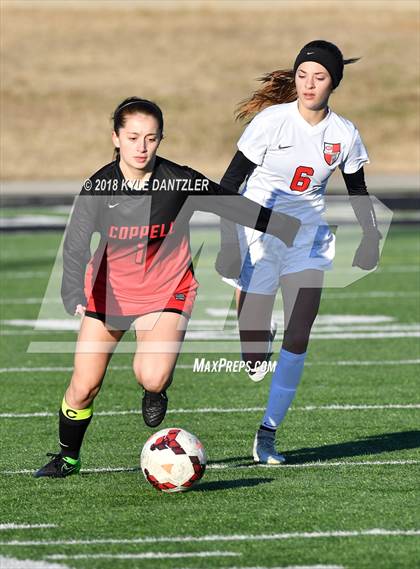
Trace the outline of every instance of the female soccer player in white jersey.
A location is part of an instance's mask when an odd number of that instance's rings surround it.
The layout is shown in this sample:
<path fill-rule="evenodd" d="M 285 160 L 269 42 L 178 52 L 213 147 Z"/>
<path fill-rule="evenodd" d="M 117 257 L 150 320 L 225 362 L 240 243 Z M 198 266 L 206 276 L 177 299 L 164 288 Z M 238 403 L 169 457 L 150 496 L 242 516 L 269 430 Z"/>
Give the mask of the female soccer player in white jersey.
<path fill-rule="evenodd" d="M 330 269 L 334 255 L 335 238 L 321 217 L 327 181 L 337 166 L 341 169 L 355 214 L 363 230 L 363 238 L 354 258 L 353 265 L 365 269 L 372 269 L 378 263 L 380 235 L 371 201 L 365 186 L 363 166 L 369 159 L 357 129 L 350 121 L 334 113 L 328 106 L 329 98 L 342 79 L 344 65 L 358 60 L 344 60 L 341 51 L 333 44 L 319 39 L 306 44 L 298 55 L 291 71 L 275 71 L 262 78 L 264 86 L 239 106 L 238 119 L 255 115 L 238 142 L 238 149 L 220 184 L 237 192 L 246 179 L 243 195 L 267 207 L 299 218 L 302 224 L 292 248 L 286 249 L 278 239 L 223 221 L 221 247 L 216 264 L 217 271 L 237 289 L 237 306 L 243 358 L 252 364 L 250 378 L 259 382 L 266 374 L 266 366 L 261 364 L 269 359 L 275 331 L 271 325 L 274 301 L 279 286 L 282 292 L 284 311 L 284 337 L 275 372 L 273 376 L 266 410 L 254 442 L 253 454 L 255 462 L 279 464 L 286 460 L 275 448 L 275 434 L 292 402 L 302 375 L 311 328 L 319 308 L 324 271 Z"/>

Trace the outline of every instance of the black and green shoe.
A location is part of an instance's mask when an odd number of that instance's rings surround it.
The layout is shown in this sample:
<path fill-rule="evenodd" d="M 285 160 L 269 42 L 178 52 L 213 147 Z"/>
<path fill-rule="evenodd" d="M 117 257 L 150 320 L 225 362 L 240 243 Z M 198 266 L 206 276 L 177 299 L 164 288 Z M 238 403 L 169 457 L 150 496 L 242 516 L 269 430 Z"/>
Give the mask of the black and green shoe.
<path fill-rule="evenodd" d="M 44 477 L 63 478 L 70 475 L 79 473 L 81 466 L 81 460 L 63 456 L 59 453 L 56 454 L 52 453 L 47 453 L 47 456 L 53 457 L 51 461 L 34 473 L 33 477 Z"/>

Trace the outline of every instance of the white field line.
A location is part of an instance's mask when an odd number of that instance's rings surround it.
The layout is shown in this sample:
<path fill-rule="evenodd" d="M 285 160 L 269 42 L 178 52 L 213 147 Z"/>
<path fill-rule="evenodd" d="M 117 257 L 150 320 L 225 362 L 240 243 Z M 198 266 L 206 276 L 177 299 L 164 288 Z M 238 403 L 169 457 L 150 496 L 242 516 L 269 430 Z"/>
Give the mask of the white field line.
<path fill-rule="evenodd" d="M 305 366 L 344 366 L 372 366 L 395 365 L 415 365 L 420 364 L 420 358 L 415 359 L 387 360 L 345 360 L 331 361 L 305 362 Z M 43 366 L 41 367 L 10 367 L 0 368 L 0 373 L 17 373 L 26 372 L 30 373 L 47 372 L 69 372 L 73 371 L 73 366 Z M 107 371 L 125 371 L 132 370 L 132 366 L 127 365 L 123 366 L 117 366 L 110 366 Z M 177 364 L 177 369 L 194 369 L 194 364 Z"/>
<path fill-rule="evenodd" d="M 350 299 L 360 299 L 367 298 L 371 299 L 398 298 L 404 299 L 416 297 L 420 295 L 420 292 L 416 291 L 409 291 L 405 292 L 401 291 L 377 291 L 336 293 L 327 293 L 328 289 L 324 287 L 323 300 Z M 209 302 L 213 300 L 224 301 L 231 301 L 233 297 L 233 294 L 217 294 L 213 295 L 205 294 L 200 294 L 199 300 Z"/>
<path fill-rule="evenodd" d="M 420 337 L 420 331 L 411 331 L 407 332 L 390 332 L 380 333 L 368 332 L 350 333 L 352 332 L 340 333 L 329 333 L 313 332 L 310 337 L 315 340 L 333 340 L 346 339 L 350 340 L 363 339 L 385 339 L 408 338 L 416 338 Z M 200 341 L 209 342 L 218 341 L 223 344 L 219 352 L 225 348 L 225 353 L 231 353 L 231 348 L 227 349 L 224 340 L 232 342 L 239 341 L 236 332 L 210 331 L 196 331 L 192 330 L 186 334 L 186 343 L 190 342 L 195 344 L 194 348 L 186 351 L 193 352 L 201 351 L 198 347 Z M 70 341 L 54 342 L 32 342 L 28 351 L 32 353 L 72 353 L 74 349 L 75 340 Z M 68 333 L 76 334 L 77 330 L 34 330 L 22 329 L 20 330 L 10 329 L 0 331 L 0 336 L 17 336 L 21 337 L 31 335 L 49 337 L 47 336 Z M 119 353 L 131 353 L 135 351 L 136 346 L 136 342 L 123 342 L 119 348 Z M 157 352 L 157 345 L 154 351 Z"/>
<path fill-rule="evenodd" d="M 52 563 L 45 561 L 38 561 L 26 559 L 26 560 L 0 556 L 0 567 L 3 569 L 73 569 L 67 565 L 60 564 L 56 563 Z"/>
<path fill-rule="evenodd" d="M 11 279 L 36 278 L 42 277 L 46 276 L 51 275 L 52 271 L 3 271 L 1 277 Z M 397 266 L 394 268 L 385 269 L 380 269 L 376 272 L 383 274 L 390 273 L 404 273 L 419 272 L 418 266 L 412 265 L 408 265 L 406 266 Z M 214 268 L 208 268 L 202 267 L 200 270 L 199 266 L 196 270 L 198 273 L 207 274 L 213 274 L 218 283 L 219 279 Z M 231 296 L 227 295 L 225 296 L 231 298 Z M 354 270 L 350 270 L 351 274 Z"/>
<path fill-rule="evenodd" d="M 376 339 L 399 338 L 415 338 L 420 337 L 420 330 L 417 326 L 414 328 L 406 326 L 399 331 L 371 332 L 352 332 L 352 328 L 332 333 L 324 332 L 320 329 L 316 329 L 311 332 L 311 339 L 324 340 L 331 340 L 346 339 L 350 340 L 363 339 Z M 223 331 L 205 330 L 201 331 L 191 330 L 186 332 L 186 341 L 190 340 L 219 341 L 225 340 L 236 341 L 238 337 L 235 330 L 229 331 Z"/>
<path fill-rule="evenodd" d="M 4 524 L 0 524 L 0 531 L 12 530 L 21 529 L 37 529 L 50 528 L 54 528 L 59 527 L 55 524 L 20 524 L 10 523 L 6 523 Z"/>
<path fill-rule="evenodd" d="M 332 293 L 324 292 L 323 298 L 326 300 L 331 299 L 349 299 L 372 298 L 376 298 L 380 299 L 385 298 L 412 298 L 420 295 L 419 291 L 368 291 L 366 292 L 344 293 Z M 25 297 L 23 298 L 0 298 L 0 304 L 15 304 L 19 305 L 32 304 L 40 304 L 46 300 L 41 297 Z M 200 294 L 199 301 L 224 300 L 231 301 L 234 295 L 218 294 L 212 295 Z M 40 277 L 48 274 L 38 271 L 31 273 L 23 273 L 15 278 L 27 278 Z M 48 303 L 55 303 L 59 304 L 62 302 L 60 298 L 47 299 Z M 7 278 L 13 278 L 13 277 L 2 272 L 1 276 Z"/>
<path fill-rule="evenodd" d="M 345 569 L 345 567 L 341 565 L 323 565 L 318 564 L 316 565 L 299 565 L 277 566 L 272 567 L 260 566 L 228 566 L 221 567 L 220 569 Z M 194 569 L 193 567 L 188 569 Z"/>
<path fill-rule="evenodd" d="M 348 299 L 371 298 L 409 298 L 416 297 L 420 295 L 420 291 L 367 291 L 369 292 L 339 293 L 330 293 L 326 292 L 324 297 L 326 300 L 331 299 Z"/>
<path fill-rule="evenodd" d="M 420 409 L 420 404 L 413 403 L 411 404 L 333 404 L 316 406 L 311 405 L 300 407 L 291 407 L 290 411 L 302 411 L 306 412 L 321 411 L 347 411 L 370 410 L 413 410 Z M 216 407 L 210 407 L 208 408 L 188 408 L 168 409 L 167 414 L 195 414 L 242 413 L 261 412 L 265 410 L 265 407 L 220 408 Z M 55 412 L 12 413 L 11 413 L 0 413 L 0 419 L 17 418 L 51 417 L 56 416 Z M 95 417 L 102 416 L 114 416 L 135 415 L 140 414 L 140 409 L 130 409 L 128 410 L 112 410 L 95 412 Z"/>
<path fill-rule="evenodd" d="M 386 323 L 362 322 L 358 323 L 338 322 L 324 322 L 321 320 L 313 326 L 312 334 L 323 334 L 333 332 L 343 333 L 364 332 L 405 332 L 420 331 L 420 322 L 404 323 Z M 80 327 L 80 320 L 76 319 L 8 319 L 0 320 L 0 325 L 4 327 L 5 325 L 14 328 L 29 328 L 35 331 L 78 331 Z M 192 319 L 188 331 L 189 335 L 195 335 L 205 331 L 208 334 L 213 332 L 233 335 L 236 339 L 238 331 L 237 322 L 232 320 L 210 318 L 208 319 Z M 283 327 L 279 324 L 278 332 L 283 333 Z M 230 327 L 225 330 L 226 326 Z"/>
<path fill-rule="evenodd" d="M 226 551 L 203 551 L 201 552 L 177 552 L 173 553 L 155 552 L 133 553 L 109 554 L 77 554 L 71 555 L 59 554 L 49 555 L 45 557 L 48 559 L 54 560 L 81 559 L 117 559 L 121 560 L 140 559 L 164 559 L 187 558 L 198 558 L 221 557 L 238 557 L 243 554 L 239 553 Z"/>
<path fill-rule="evenodd" d="M 313 462 L 292 464 L 272 465 L 252 463 L 253 464 L 243 464 L 233 465 L 229 463 L 222 463 L 208 464 L 206 469 L 211 470 L 219 470 L 256 469 L 294 469 L 317 468 L 358 467 L 395 466 L 420 465 L 420 460 L 415 460 L 409 459 L 407 460 L 371 461 L 345 461 L 323 462 Z M 82 469 L 80 473 L 90 474 L 113 473 L 118 473 L 139 472 L 141 467 L 105 467 L 101 468 Z M 9 476 L 33 474 L 34 469 L 23 469 L 14 471 L 0 471 L 0 475 L 5 475 Z"/>
<path fill-rule="evenodd" d="M 371 271 L 373 274 L 377 274 L 410 273 L 414 272 L 415 273 L 420 271 L 414 261 L 413 265 L 390 266 L 388 269 L 382 268 L 375 269 Z M 202 275 L 213 274 L 217 279 L 217 274 L 214 267 L 205 266 L 201 267 L 199 264 L 195 271 L 200 278 L 200 272 Z M 342 267 L 335 269 L 335 273 L 344 274 L 348 274 L 353 275 L 359 272 L 353 268 L 347 267 L 349 268 Z"/>
<path fill-rule="evenodd" d="M 233 465 L 226 463 L 211 464 L 207 465 L 207 469 L 214 470 L 239 469 L 262 468 L 287 468 L 291 469 L 310 468 L 326 468 L 349 467 L 372 466 L 396 466 L 415 465 L 420 464 L 420 460 L 413 460 L 410 459 L 406 460 L 373 461 L 352 461 L 316 462 L 292 464 L 272 465 L 265 464 Z"/>
<path fill-rule="evenodd" d="M 260 566 L 228 566 L 222 567 L 219 569 L 345 569 L 345 567 L 341 565 L 323 565 L 318 564 L 316 565 L 299 565 L 277 566 L 272 567 Z M 194 569 L 193 567 L 188 569 Z"/>
<path fill-rule="evenodd" d="M 225 542 L 260 541 L 271 541 L 296 539 L 342 538 L 408 536 L 420 536 L 420 530 L 416 529 L 392 529 L 373 528 L 365 530 L 355 530 L 347 531 L 339 530 L 319 532 L 298 532 L 267 534 L 244 534 L 193 536 L 175 536 L 143 537 L 128 539 L 109 538 L 78 540 L 40 540 L 22 541 L 18 540 L 4 541 L 0 541 L 0 546 L 13 546 L 22 547 L 72 545 L 128 544 L 182 543 Z"/>

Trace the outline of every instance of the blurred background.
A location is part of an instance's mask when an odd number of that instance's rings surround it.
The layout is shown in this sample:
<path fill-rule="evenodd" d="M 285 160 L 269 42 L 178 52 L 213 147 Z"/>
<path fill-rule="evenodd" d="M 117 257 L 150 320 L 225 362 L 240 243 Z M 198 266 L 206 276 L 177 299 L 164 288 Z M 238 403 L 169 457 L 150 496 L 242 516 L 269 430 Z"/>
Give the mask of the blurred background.
<path fill-rule="evenodd" d="M 118 103 L 126 97 L 134 95 L 154 100 L 163 108 L 166 122 L 165 139 L 160 148 L 161 155 L 199 170 L 216 180 L 220 179 L 235 150 L 236 142 L 245 126 L 233 120 L 236 105 L 258 87 L 258 77 L 275 69 L 290 68 L 299 49 L 309 40 L 321 38 L 337 43 L 346 57 L 362 57 L 357 64 L 346 67 L 344 80 L 330 100 L 332 109 L 353 121 L 359 127 L 372 161 L 366 170 L 369 188 L 377 195 L 387 192 L 388 197 L 415 192 L 419 186 L 419 3 L 411 0 L 334 1 L 158 0 L 152 1 L 74 0 L 1 0 L 1 173 L 3 204 L 9 206 L 24 203 L 39 203 L 43 195 L 66 202 L 79 190 L 80 182 L 112 159 L 110 115 Z M 333 189 L 343 187 L 338 174 L 329 185 Z"/>

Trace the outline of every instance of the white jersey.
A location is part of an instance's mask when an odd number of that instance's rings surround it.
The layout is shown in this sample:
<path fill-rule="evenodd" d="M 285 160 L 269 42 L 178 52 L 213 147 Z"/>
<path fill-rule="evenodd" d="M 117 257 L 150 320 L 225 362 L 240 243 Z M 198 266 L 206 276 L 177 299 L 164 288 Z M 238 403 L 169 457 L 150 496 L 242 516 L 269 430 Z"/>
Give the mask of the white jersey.
<path fill-rule="evenodd" d="M 291 103 L 270 106 L 255 116 L 238 141 L 238 149 L 251 161 L 257 165 L 247 182 L 243 194 L 262 205 L 297 217 L 304 223 L 314 223 L 319 219 L 325 207 L 324 195 L 328 179 L 338 166 L 344 173 L 350 174 L 359 170 L 369 159 L 357 129 L 350 121 L 328 109 L 328 115 L 313 127 L 299 113 L 297 100 Z"/>

